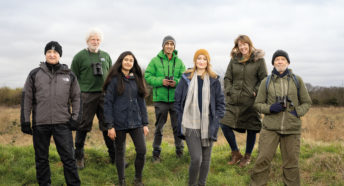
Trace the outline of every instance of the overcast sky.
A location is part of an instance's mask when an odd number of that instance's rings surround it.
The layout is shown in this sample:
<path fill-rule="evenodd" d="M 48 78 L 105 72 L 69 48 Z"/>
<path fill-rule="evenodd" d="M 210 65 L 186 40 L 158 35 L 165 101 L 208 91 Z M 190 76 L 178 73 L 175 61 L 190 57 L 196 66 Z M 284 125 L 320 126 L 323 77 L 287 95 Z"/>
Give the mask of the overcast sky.
<path fill-rule="evenodd" d="M 104 31 L 104 40 L 100 48 L 109 53 L 114 62 L 123 51 L 130 50 L 135 54 L 142 68 L 146 67 L 150 60 L 161 50 L 163 36 L 172 35 L 176 40 L 176 48 L 187 67 L 191 66 L 194 53 L 198 48 L 204 48 L 209 51 L 215 71 L 221 74 L 226 70 L 235 38 L 240 34 L 248 35 L 256 48 L 263 49 L 266 53 L 265 58 L 269 73 L 272 71 L 271 57 L 274 51 L 281 48 L 288 52 L 291 61 L 290 68 L 306 82 L 321 86 L 344 86 L 344 0 L 292 0 L 288 1 L 268 0 L 264 1 L 236 0 L 177 0 L 171 1 L 159 0 L 99 0 L 95 1 L 79 0 L 64 0 L 60 1 L 40 0 L 1 0 L 0 5 L 0 35 L 2 39 L 0 46 L 0 86 L 22 87 L 29 72 L 38 66 L 40 61 L 45 61 L 44 51 L 45 44 L 52 40 L 58 41 L 63 46 L 63 55 L 60 62 L 70 66 L 73 57 L 77 52 L 86 47 L 85 37 L 90 28 L 96 27 Z"/>

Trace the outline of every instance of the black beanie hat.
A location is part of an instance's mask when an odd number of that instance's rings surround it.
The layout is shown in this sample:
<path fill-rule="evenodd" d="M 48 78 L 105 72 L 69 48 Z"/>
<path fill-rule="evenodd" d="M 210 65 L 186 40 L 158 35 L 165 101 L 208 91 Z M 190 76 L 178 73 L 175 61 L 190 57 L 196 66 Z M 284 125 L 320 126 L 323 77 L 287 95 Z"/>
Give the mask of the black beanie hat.
<path fill-rule="evenodd" d="M 272 61 L 272 65 L 274 65 L 274 61 L 276 57 L 282 56 L 286 58 L 289 64 L 290 64 L 290 60 L 287 52 L 283 50 L 278 50 L 273 54 Z"/>
<path fill-rule="evenodd" d="M 58 52 L 61 58 L 62 56 L 62 47 L 58 42 L 54 41 L 50 41 L 50 42 L 46 44 L 44 51 L 44 56 L 48 50 L 54 50 Z"/>

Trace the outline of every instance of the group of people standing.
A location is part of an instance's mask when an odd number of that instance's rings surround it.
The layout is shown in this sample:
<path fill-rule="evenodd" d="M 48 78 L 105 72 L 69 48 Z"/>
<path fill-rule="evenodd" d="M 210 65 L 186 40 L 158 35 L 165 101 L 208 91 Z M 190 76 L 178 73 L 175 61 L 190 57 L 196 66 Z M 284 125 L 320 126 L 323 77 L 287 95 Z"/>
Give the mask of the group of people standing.
<path fill-rule="evenodd" d="M 134 185 L 143 185 L 142 174 L 146 157 L 146 149 L 145 136 L 149 133 L 147 108 L 145 103 L 146 91 L 146 81 L 152 88 L 156 120 L 153 144 L 152 161 L 158 163 L 164 160 L 161 156 L 161 146 L 164 126 L 169 112 L 174 136 L 176 158 L 181 158 L 184 153 L 183 139 L 186 142 L 191 159 L 189 169 L 189 178 L 188 185 L 205 185 L 210 165 L 213 144 L 217 139 L 218 130 L 220 126 L 231 148 L 231 160 L 227 164 L 243 167 L 249 164 L 256 139 L 256 134 L 260 132 L 259 154 L 251 175 L 251 185 L 266 185 L 269 174 L 270 163 L 279 143 L 283 160 L 283 180 L 286 185 L 299 185 L 298 159 L 300 148 L 301 117 L 307 112 L 311 104 L 310 98 L 301 78 L 293 74 L 288 67 L 290 60 L 288 54 L 281 49 L 274 53 L 272 61 L 274 68 L 272 74 L 268 76 L 263 51 L 255 48 L 248 36 L 242 35 L 235 39 L 235 44 L 231 52 L 231 59 L 224 78 L 224 90 L 222 91 L 219 75 L 212 70 L 209 52 L 201 48 L 194 53 L 193 66 L 186 70 L 184 63 L 178 56 L 175 39 L 171 36 L 167 36 L 163 39 L 161 51 L 150 61 L 144 74 L 133 52 L 126 51 L 121 54 L 113 65 L 109 54 L 99 49 L 104 37 L 100 30 L 92 29 L 86 37 L 87 48 L 82 50 L 74 56 L 70 70 L 66 65 L 60 64 L 59 60 L 62 55 L 62 46 L 54 41 L 48 43 L 44 50 L 46 61 L 41 63 L 39 67 L 31 71 L 25 83 L 21 108 L 21 128 L 24 133 L 33 134 L 38 185 L 51 185 L 48 156 L 51 135 L 53 137 L 64 167 L 64 173 L 67 185 L 81 185 L 77 169 L 85 168 L 84 146 L 87 133 L 91 131 L 94 117 L 96 115 L 107 147 L 111 163 L 116 163 L 119 185 L 126 185 L 125 172 L 125 152 L 126 136 L 128 132 L 134 143 L 136 152 Z M 244 156 L 239 151 L 234 132 L 247 133 L 246 148 Z M 75 149 L 73 145 L 72 130 L 76 130 Z M 266 114 L 261 124 L 260 113 Z M 30 119 L 32 113 L 32 126 Z"/>

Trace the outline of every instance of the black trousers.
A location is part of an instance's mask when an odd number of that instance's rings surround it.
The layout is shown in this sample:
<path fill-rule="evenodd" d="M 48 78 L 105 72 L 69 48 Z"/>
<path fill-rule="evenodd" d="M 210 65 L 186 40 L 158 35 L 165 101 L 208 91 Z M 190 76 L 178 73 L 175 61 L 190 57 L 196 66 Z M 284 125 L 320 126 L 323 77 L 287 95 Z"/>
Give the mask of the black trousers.
<path fill-rule="evenodd" d="M 80 181 L 74 157 L 74 152 L 73 143 L 72 132 L 67 124 L 58 124 L 54 125 L 41 125 L 33 127 L 33 141 L 35 152 L 36 171 L 36 175 L 39 185 L 42 186 L 51 185 L 51 174 L 49 164 L 49 149 L 51 136 L 53 136 L 56 146 L 58 153 L 63 164 L 64 172 L 65 179 L 68 186 L 80 186 Z"/>
<path fill-rule="evenodd" d="M 177 126 L 178 128 L 177 119 L 177 114 L 174 107 L 174 103 L 159 102 L 155 102 L 154 104 L 155 108 L 156 121 L 155 125 L 155 129 L 153 145 L 153 156 L 160 156 L 161 150 L 161 146 L 163 134 L 163 128 L 166 122 L 168 117 L 168 113 L 170 113 L 171 124 L 173 130 L 174 140 L 176 148 L 176 153 L 178 154 L 183 152 L 184 146 L 182 139 L 178 137 L 178 133 Z"/>
<path fill-rule="evenodd" d="M 76 132 L 75 143 L 75 151 L 76 159 L 82 159 L 84 156 L 84 146 L 86 137 L 88 132 L 90 132 L 92 128 L 94 116 L 96 115 L 99 121 L 99 129 L 104 132 L 103 133 L 103 137 L 106 145 L 108 149 L 109 156 L 113 161 L 115 158 L 115 146 L 113 141 L 108 137 L 104 122 L 104 95 L 101 93 L 82 93 L 82 107 L 83 111 L 82 120 L 79 128 Z"/>
<path fill-rule="evenodd" d="M 79 160 L 83 158 L 84 156 L 84 146 L 87 133 L 86 131 L 78 131 L 76 132 L 75 143 L 75 158 Z M 115 144 L 108 136 L 108 131 L 103 131 L 103 136 L 106 146 L 107 146 L 109 155 L 112 160 L 115 160 Z"/>
<path fill-rule="evenodd" d="M 125 156 L 126 133 L 129 133 L 135 146 L 136 155 L 135 164 L 135 178 L 142 178 L 142 173 L 144 166 L 145 162 L 146 148 L 145 139 L 143 129 L 141 126 L 140 128 L 130 129 L 126 130 L 116 131 L 116 136 L 115 140 L 116 148 L 116 164 L 118 175 L 119 180 L 125 179 L 124 170 L 125 172 L 125 160 L 124 162 Z"/>

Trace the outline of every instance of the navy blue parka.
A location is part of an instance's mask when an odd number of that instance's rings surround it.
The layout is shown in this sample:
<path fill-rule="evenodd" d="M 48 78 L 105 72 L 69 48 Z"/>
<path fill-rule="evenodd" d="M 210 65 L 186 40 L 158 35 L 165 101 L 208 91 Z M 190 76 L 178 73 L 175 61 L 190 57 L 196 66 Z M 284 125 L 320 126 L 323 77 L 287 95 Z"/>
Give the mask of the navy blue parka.
<path fill-rule="evenodd" d="M 210 140 L 217 141 L 217 136 L 219 125 L 219 121 L 224 115 L 225 108 L 224 95 L 221 89 L 221 85 L 219 80 L 219 76 L 215 79 L 210 77 L 210 104 L 209 127 L 209 136 Z M 184 108 L 187 95 L 188 89 L 190 82 L 190 78 L 189 80 L 190 73 L 184 73 L 175 91 L 175 101 L 174 105 L 177 112 L 178 118 L 177 123 L 178 121 L 178 136 L 183 139 L 186 137 L 182 134 L 182 121 Z"/>
<path fill-rule="evenodd" d="M 117 90 L 118 80 L 117 76 L 113 78 L 107 87 L 104 102 L 104 113 L 105 121 L 108 129 L 115 128 L 115 130 L 122 130 L 133 129 L 141 127 L 148 125 L 148 121 L 147 110 L 144 98 L 138 94 L 138 87 L 134 76 L 130 76 L 129 78 L 122 76 L 123 79 L 124 91 L 122 95 L 118 95 Z"/>

